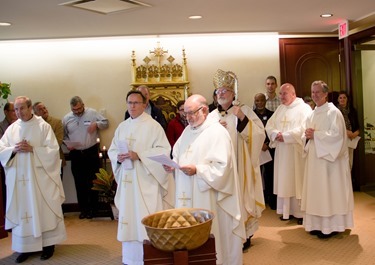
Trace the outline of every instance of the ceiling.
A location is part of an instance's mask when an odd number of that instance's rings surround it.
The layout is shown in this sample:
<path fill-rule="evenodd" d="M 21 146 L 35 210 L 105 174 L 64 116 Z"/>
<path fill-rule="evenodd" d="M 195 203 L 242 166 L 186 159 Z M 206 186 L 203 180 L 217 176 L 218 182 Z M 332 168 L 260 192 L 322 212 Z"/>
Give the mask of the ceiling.
<path fill-rule="evenodd" d="M 0 27 L 0 40 L 36 39 L 117 36 L 181 34 L 217 33 L 246 32 L 276 32 L 282 34 L 303 34 L 324 33 L 331 34 L 336 32 L 338 24 L 346 18 L 349 22 L 350 28 L 365 27 L 369 25 L 375 25 L 375 7 L 374 0 L 317 0 L 313 1 L 301 0 L 270 0 L 266 1 L 240 0 L 140 0 L 150 7 L 143 6 L 106 14 L 84 10 L 79 8 L 61 5 L 70 0 L 0 0 L 0 22 L 10 22 L 13 26 L 5 27 Z M 102 4 L 125 4 L 120 0 L 95 0 Z M 204 17 L 199 20 L 191 20 L 187 18 L 192 15 L 200 15 Z M 319 16 L 323 13 L 332 13 L 333 17 L 324 19 Z M 133 7 L 133 3 L 124 2 Z"/>

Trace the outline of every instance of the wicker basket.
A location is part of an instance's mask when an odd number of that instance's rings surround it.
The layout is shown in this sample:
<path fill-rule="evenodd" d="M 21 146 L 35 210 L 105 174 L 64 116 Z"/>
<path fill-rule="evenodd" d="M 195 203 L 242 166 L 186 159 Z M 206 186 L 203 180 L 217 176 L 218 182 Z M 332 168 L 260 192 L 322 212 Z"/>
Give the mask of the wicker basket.
<path fill-rule="evenodd" d="M 148 216 L 142 219 L 142 224 L 145 226 L 147 234 L 153 246 L 158 249 L 164 251 L 187 250 L 196 249 L 205 243 L 209 238 L 212 222 L 214 217 L 213 213 L 207 210 L 194 208 L 182 208 L 178 209 L 175 209 L 158 212 Z"/>

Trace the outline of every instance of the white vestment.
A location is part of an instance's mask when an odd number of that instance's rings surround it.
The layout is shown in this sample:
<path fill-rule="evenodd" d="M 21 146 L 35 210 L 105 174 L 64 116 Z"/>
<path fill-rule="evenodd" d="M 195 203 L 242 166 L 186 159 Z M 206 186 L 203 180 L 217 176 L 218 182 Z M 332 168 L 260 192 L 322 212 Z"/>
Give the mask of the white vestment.
<path fill-rule="evenodd" d="M 122 242 L 139 241 L 139 246 L 138 250 L 143 252 L 142 241 L 148 238 L 145 228 L 140 221 L 145 217 L 153 213 L 164 209 L 173 207 L 174 201 L 165 201 L 168 197 L 167 193 L 173 197 L 174 184 L 172 174 L 167 174 L 162 165 L 148 158 L 150 156 L 162 154 L 169 156 L 171 148 L 163 129 L 150 115 L 144 113 L 135 119 L 129 118 L 121 123 L 116 130 L 110 147 L 108 153 L 117 184 L 118 184 L 115 199 L 116 206 L 119 210 L 118 228 L 117 239 Z M 129 169 L 125 168 L 124 164 L 117 163 L 117 155 L 121 153 L 123 142 L 126 142 L 129 150 L 136 152 L 141 161 L 132 161 L 133 166 Z M 137 261 L 128 260 L 124 256 L 122 261 L 127 264 L 143 264 L 143 260 Z M 138 256 L 143 258 L 143 254 Z"/>
<path fill-rule="evenodd" d="M 42 250 L 42 247 L 58 244 L 66 239 L 66 235 L 64 223 L 64 219 L 61 206 L 65 197 L 60 175 L 60 167 L 59 146 L 50 125 L 41 118 L 34 115 L 29 121 L 25 122 L 19 119 L 8 127 L 0 141 L 0 160 L 4 167 L 6 176 L 7 194 L 7 199 L 5 229 L 12 229 L 12 249 L 18 252 L 33 252 Z M 33 152 L 19 152 L 14 155 L 12 153 L 16 144 L 23 140 L 26 140 L 33 148 Z"/>
<path fill-rule="evenodd" d="M 353 207 L 354 203 L 348 154 L 346 129 L 344 119 L 340 111 L 331 103 L 326 103 L 320 107 L 316 107 L 314 111 L 306 121 L 306 128 L 315 128 L 314 139 L 310 139 L 307 143 L 304 135 L 302 139 L 305 143 L 306 163 L 302 199 L 301 204 L 302 210 L 306 212 L 306 216 L 304 219 L 304 226 L 307 231 L 318 230 L 326 234 L 336 231 L 341 232 L 348 228 L 353 227 Z"/>
<path fill-rule="evenodd" d="M 278 197 L 277 213 L 284 214 L 284 218 L 288 218 L 290 214 L 298 218 L 302 218 L 302 213 L 298 204 L 295 200 L 300 200 L 301 198 L 303 179 L 303 170 L 304 160 L 302 156 L 303 149 L 301 137 L 304 132 L 304 126 L 307 116 L 312 112 L 311 107 L 304 102 L 301 98 L 297 98 L 288 106 L 284 105 L 280 105 L 268 121 L 265 128 L 270 140 L 270 148 L 276 148 L 274 160 L 274 192 Z M 281 132 L 284 140 L 284 143 L 276 140 L 278 132 Z"/>
<path fill-rule="evenodd" d="M 265 136 L 264 128 L 263 124 L 259 118 L 250 107 L 242 104 L 241 109 L 248 119 L 248 122 L 242 131 L 238 133 L 237 126 L 238 119 L 233 113 L 232 108 L 230 108 L 225 112 L 220 112 L 217 108 L 208 115 L 211 116 L 218 120 L 225 121 L 227 124 L 226 128 L 231 136 L 237 159 L 237 166 L 241 189 L 242 199 L 244 204 L 245 212 L 246 229 L 247 237 L 253 235 L 258 228 L 258 219 L 265 208 L 263 188 L 259 159 Z"/>
<path fill-rule="evenodd" d="M 194 164 L 196 167 L 196 174 L 192 176 L 185 175 L 183 171 L 175 169 L 176 191 L 176 208 L 200 208 L 211 210 L 215 216 L 211 230 L 215 237 L 215 241 L 217 256 L 217 263 L 228 265 L 242 265 L 242 243 L 246 237 L 243 216 L 241 216 L 241 199 L 239 183 L 233 147 L 228 133 L 224 127 L 216 120 L 208 117 L 202 125 L 195 129 L 188 125 L 182 134 L 175 144 L 173 150 L 173 159 L 181 166 Z"/>

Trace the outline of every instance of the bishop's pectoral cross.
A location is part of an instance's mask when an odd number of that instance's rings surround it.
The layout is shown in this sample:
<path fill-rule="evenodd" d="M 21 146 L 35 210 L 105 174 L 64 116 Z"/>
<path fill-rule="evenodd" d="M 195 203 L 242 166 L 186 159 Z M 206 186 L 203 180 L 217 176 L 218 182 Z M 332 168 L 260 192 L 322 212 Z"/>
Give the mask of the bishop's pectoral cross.
<path fill-rule="evenodd" d="M 182 206 L 187 206 L 186 201 L 191 201 L 191 198 L 187 198 L 184 191 L 183 193 L 182 191 L 182 197 L 181 197 L 177 199 L 182 201 Z"/>
<path fill-rule="evenodd" d="M 282 129 L 284 130 L 285 127 L 287 123 L 291 122 L 287 120 L 286 116 L 284 116 L 284 120 L 281 121 L 281 122 L 283 125 Z"/>
<path fill-rule="evenodd" d="M 133 147 L 136 140 L 135 138 L 132 138 L 132 134 L 129 134 L 131 135 L 127 138 L 126 139 L 128 143 L 128 147 L 129 151 L 133 150 Z"/>

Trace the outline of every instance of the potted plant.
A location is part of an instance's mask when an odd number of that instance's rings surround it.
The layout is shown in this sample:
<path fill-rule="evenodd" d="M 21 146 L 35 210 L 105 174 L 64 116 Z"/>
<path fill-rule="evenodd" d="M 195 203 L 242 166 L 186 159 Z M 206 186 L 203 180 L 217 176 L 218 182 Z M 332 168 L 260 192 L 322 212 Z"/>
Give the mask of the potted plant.
<path fill-rule="evenodd" d="M 11 92 L 10 88 L 11 84 L 6 83 L 2 83 L 0 80 L 0 97 L 1 99 L 5 99 L 5 100 L 7 99 L 10 94 L 11 96 Z"/>
<path fill-rule="evenodd" d="M 97 216 L 100 217 L 108 216 L 112 219 L 118 220 L 118 214 L 119 216 L 118 210 L 114 204 L 114 198 L 116 190 L 116 182 L 114 181 L 114 177 L 113 172 L 108 172 L 105 168 L 100 168 L 96 175 L 97 178 L 93 180 L 93 185 L 92 190 L 95 190 L 99 192 L 98 207 Z"/>
<path fill-rule="evenodd" d="M 100 201 L 106 203 L 113 203 L 115 194 L 116 186 L 114 180 L 114 176 L 112 172 L 109 173 L 108 171 L 103 168 L 100 168 L 96 175 L 97 178 L 93 180 L 93 185 L 92 190 L 95 190 L 99 192 Z"/>

